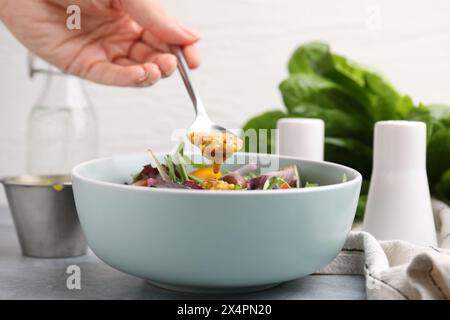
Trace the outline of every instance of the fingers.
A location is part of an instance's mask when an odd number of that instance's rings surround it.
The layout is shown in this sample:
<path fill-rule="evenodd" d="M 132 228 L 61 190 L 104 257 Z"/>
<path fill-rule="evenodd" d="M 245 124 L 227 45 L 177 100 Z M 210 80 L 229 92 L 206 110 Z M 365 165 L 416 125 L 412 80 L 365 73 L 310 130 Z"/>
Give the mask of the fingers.
<path fill-rule="evenodd" d="M 135 61 L 140 63 L 149 62 L 155 63 L 159 68 L 161 73 L 164 77 L 168 76 L 174 72 L 176 68 L 177 64 L 176 58 L 172 54 L 161 52 L 147 45 L 142 42 L 138 42 L 132 47 L 129 53 L 129 58 Z"/>
<path fill-rule="evenodd" d="M 177 61 L 175 56 L 171 54 L 167 53 L 163 53 L 155 52 L 155 53 L 148 56 L 147 61 L 155 63 L 159 68 L 162 75 L 162 76 L 166 77 L 170 75 L 176 70 L 177 66 Z"/>
<path fill-rule="evenodd" d="M 199 50 L 195 47 L 195 46 L 191 45 L 190 46 L 186 46 L 183 48 L 183 52 L 187 63 L 189 67 L 189 68 L 194 69 L 198 67 L 200 65 L 201 59 Z"/>
<path fill-rule="evenodd" d="M 139 64 L 134 61 L 130 59 L 126 58 L 119 58 L 115 60 L 114 63 L 120 66 L 133 66 Z"/>
<path fill-rule="evenodd" d="M 121 7 L 129 16 L 135 20 L 145 29 L 149 31 L 153 34 L 160 40 L 169 44 L 188 45 L 192 44 L 199 40 L 198 34 L 194 31 L 186 27 L 182 26 L 171 16 L 164 9 L 157 0 L 120 0 L 119 3 Z"/>
<path fill-rule="evenodd" d="M 199 66 L 201 62 L 201 58 L 200 54 L 198 50 L 195 46 L 191 45 L 187 45 L 183 47 L 183 52 L 185 56 L 187 64 L 188 64 L 189 68 L 194 69 Z M 169 49 L 166 43 L 164 43 L 149 31 L 144 31 L 142 37 L 142 41 L 149 46 L 157 49 L 164 52 L 169 52 Z"/>
<path fill-rule="evenodd" d="M 202 39 L 202 37 L 199 32 L 189 27 L 182 24 L 180 24 L 180 25 L 183 30 L 199 40 L 201 37 Z"/>
<path fill-rule="evenodd" d="M 94 81 L 105 84 L 121 86 L 143 86 L 153 84 L 161 78 L 169 75 L 175 71 L 177 64 L 176 57 L 169 53 L 168 45 L 181 45 L 189 68 L 197 68 L 200 63 L 200 55 L 198 51 L 193 45 L 200 38 L 197 32 L 180 24 L 164 10 L 157 0 L 115 0 L 113 3 L 115 8 L 123 10 L 145 30 L 141 37 L 142 41 L 133 45 L 127 56 L 118 58 L 112 62 L 102 61 L 91 66 L 86 77 Z"/>
<path fill-rule="evenodd" d="M 161 73 L 157 65 L 149 62 L 141 64 L 137 64 L 131 60 L 126 58 L 119 58 L 114 63 L 107 61 L 100 61 L 93 64 L 83 76 L 88 79 L 101 84 L 119 86 L 147 86 L 153 84 L 161 78 Z"/>

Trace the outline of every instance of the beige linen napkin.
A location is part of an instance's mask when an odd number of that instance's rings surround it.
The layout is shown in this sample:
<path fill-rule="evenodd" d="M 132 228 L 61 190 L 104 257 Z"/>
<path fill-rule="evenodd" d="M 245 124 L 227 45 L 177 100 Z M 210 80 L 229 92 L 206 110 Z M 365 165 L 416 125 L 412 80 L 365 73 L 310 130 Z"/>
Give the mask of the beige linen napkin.
<path fill-rule="evenodd" d="M 366 232 L 356 231 L 350 232 L 345 244 L 339 255 L 326 267 L 317 274 L 360 274 L 366 276 L 367 299 L 450 299 L 450 207 L 439 201 L 433 200 L 433 210 L 440 243 L 439 248 L 418 246 L 401 240 L 379 241 Z"/>

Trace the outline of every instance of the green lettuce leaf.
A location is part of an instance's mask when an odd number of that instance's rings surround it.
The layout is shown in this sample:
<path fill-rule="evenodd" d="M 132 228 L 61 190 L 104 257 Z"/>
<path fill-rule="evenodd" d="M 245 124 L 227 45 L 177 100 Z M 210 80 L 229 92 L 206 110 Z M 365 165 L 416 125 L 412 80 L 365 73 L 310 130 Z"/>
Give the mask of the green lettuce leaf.
<path fill-rule="evenodd" d="M 295 50 L 288 62 L 289 76 L 278 85 L 287 111 L 270 111 L 251 119 L 245 124 L 244 129 L 275 129 L 277 120 L 284 117 L 320 118 L 326 122 L 325 159 L 352 167 L 361 172 L 364 179 L 363 186 L 368 186 L 372 170 L 372 155 L 373 131 L 375 123 L 382 120 L 412 120 L 424 122 L 427 126 L 427 171 L 432 195 L 442 200 L 450 201 L 450 107 L 443 105 L 415 105 L 410 96 L 403 95 L 380 73 L 359 64 L 341 55 L 331 52 L 329 45 L 318 41 L 304 44 Z M 361 194 L 357 217 L 362 219 L 368 188 L 364 187 Z M 266 145 L 273 148 L 273 142 L 270 138 Z"/>

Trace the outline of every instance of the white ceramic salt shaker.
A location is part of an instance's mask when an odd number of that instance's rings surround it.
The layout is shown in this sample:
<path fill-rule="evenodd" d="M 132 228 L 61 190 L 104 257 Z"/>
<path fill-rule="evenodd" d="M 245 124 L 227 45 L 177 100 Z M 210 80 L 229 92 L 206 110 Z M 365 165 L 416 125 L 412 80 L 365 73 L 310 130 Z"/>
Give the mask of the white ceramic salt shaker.
<path fill-rule="evenodd" d="M 424 122 L 410 121 L 380 121 L 375 124 L 373 169 L 364 219 L 363 229 L 380 240 L 397 239 L 408 241 L 415 244 L 428 246 L 437 244 L 436 234 L 432 210 L 426 170 L 426 126 Z"/>
<path fill-rule="evenodd" d="M 311 160 L 323 161 L 324 155 L 324 141 L 325 127 L 323 119 L 303 118 L 283 118 L 277 121 L 278 136 L 277 151 L 279 155 L 299 157 L 300 158 Z"/>

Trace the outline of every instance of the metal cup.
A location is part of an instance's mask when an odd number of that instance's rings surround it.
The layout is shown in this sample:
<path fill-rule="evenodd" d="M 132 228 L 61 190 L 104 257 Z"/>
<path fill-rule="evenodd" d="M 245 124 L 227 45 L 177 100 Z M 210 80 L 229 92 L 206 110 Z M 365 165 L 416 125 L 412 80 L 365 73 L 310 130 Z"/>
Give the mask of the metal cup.
<path fill-rule="evenodd" d="M 23 255 L 32 257 L 47 258 L 70 257 L 84 255 L 87 250 L 87 243 L 79 222 L 69 176 L 21 176 L 5 178 L 1 180 L 4 185 L 11 213 L 13 218 Z"/>

